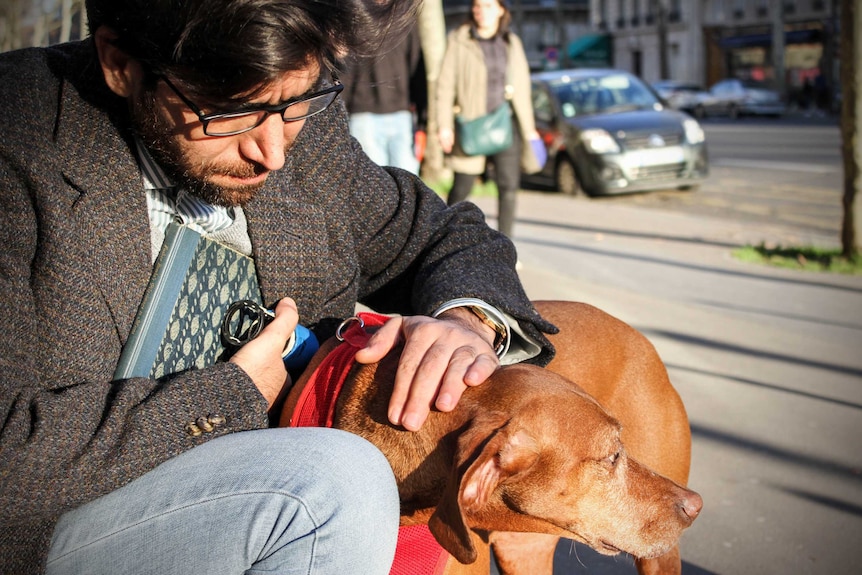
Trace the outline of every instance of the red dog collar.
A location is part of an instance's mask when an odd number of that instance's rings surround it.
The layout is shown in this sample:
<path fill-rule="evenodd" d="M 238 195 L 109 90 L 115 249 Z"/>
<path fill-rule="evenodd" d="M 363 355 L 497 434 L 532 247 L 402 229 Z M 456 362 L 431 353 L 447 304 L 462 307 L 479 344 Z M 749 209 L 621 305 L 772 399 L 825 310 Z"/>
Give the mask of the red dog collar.
<path fill-rule="evenodd" d="M 364 346 L 370 336 L 363 328 L 383 325 L 390 317 L 372 313 L 359 313 L 356 321 L 344 324 L 346 329 L 339 329 L 339 338 L 343 342 L 327 355 L 311 376 L 301 394 L 290 420 L 290 427 L 332 427 L 336 401 L 348 373 L 354 362 L 355 353 Z M 449 555 L 436 541 L 426 525 L 400 526 L 396 552 L 390 575 L 438 575 L 443 573 Z"/>

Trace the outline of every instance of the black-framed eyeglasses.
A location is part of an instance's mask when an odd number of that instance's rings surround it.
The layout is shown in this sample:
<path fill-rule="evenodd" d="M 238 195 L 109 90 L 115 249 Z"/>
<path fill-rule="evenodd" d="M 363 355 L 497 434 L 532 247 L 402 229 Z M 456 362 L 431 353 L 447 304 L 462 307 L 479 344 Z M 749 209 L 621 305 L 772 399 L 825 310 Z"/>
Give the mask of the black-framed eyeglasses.
<path fill-rule="evenodd" d="M 333 78 L 333 84 L 313 93 L 293 98 L 276 105 L 259 105 L 232 112 L 221 112 L 205 114 L 201 109 L 180 92 L 166 76 L 160 76 L 171 90 L 197 115 L 203 126 L 203 130 L 206 135 L 215 137 L 232 136 L 249 131 L 259 126 L 272 114 L 279 114 L 285 123 L 302 120 L 322 112 L 330 106 L 344 87 L 337 78 Z"/>

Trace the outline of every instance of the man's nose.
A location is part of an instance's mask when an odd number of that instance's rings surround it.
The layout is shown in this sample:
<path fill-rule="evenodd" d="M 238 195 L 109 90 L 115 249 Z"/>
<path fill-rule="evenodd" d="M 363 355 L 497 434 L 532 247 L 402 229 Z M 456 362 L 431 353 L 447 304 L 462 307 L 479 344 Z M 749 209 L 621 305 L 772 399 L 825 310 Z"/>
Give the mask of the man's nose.
<path fill-rule="evenodd" d="M 286 135 L 286 125 L 279 114 L 270 114 L 262 124 L 240 136 L 242 140 L 240 144 L 240 149 L 243 156 L 249 160 L 256 162 L 270 171 L 281 169 L 284 165 L 285 161 Z"/>

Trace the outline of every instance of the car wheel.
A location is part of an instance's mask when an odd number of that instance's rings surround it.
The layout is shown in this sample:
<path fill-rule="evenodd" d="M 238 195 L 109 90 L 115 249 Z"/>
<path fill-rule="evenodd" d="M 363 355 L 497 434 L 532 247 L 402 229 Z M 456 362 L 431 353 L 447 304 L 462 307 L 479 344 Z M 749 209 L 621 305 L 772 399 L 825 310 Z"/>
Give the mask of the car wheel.
<path fill-rule="evenodd" d="M 575 196 L 584 196 L 583 190 L 578 179 L 576 171 L 572 161 L 568 158 L 561 158 L 556 168 L 555 176 L 555 180 L 558 191 L 566 195 Z"/>
<path fill-rule="evenodd" d="M 728 115 L 730 118 L 735 120 L 739 117 L 739 113 L 738 109 L 736 105 L 731 105 L 728 110 Z"/>

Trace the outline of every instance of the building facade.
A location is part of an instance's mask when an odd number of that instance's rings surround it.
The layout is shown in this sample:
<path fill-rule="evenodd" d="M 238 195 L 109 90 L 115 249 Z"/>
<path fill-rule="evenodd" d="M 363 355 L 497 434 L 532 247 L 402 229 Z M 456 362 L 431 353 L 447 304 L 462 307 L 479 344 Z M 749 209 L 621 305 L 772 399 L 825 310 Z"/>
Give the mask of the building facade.
<path fill-rule="evenodd" d="M 585 36 L 595 35 L 590 19 L 590 0 L 504 0 L 512 13 L 512 28 L 522 40 L 531 68 L 537 70 L 568 66 L 568 57 L 564 49 L 571 43 Z M 471 0 L 442 0 L 447 30 L 451 30 L 466 21 L 470 15 Z"/>
<path fill-rule="evenodd" d="M 667 78 L 709 86 L 726 77 L 763 80 L 777 86 L 790 104 L 803 98 L 806 91 L 812 90 L 831 101 L 838 88 L 838 35 L 840 31 L 838 0 L 507 0 L 513 15 L 513 28 L 522 39 L 532 69 L 536 70 L 565 67 L 610 66 L 630 71 L 649 82 Z M 84 0 L 6 0 L 0 3 L 0 51 L 78 39 L 86 35 Z M 472 0 L 442 0 L 448 31 L 467 20 Z M 780 27 L 784 32 L 781 38 L 772 32 Z"/>
<path fill-rule="evenodd" d="M 838 43 L 839 21 L 838 0 L 590 0 L 591 29 L 609 34 L 612 38 L 613 66 L 631 71 L 649 82 L 667 78 L 709 86 L 721 79 L 731 77 L 766 81 L 781 90 L 790 103 L 800 98 L 803 92 L 812 86 L 833 93 L 838 83 Z M 777 37 L 772 31 L 783 28 L 783 37 Z M 774 46 L 782 51 L 775 54 Z"/>

